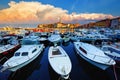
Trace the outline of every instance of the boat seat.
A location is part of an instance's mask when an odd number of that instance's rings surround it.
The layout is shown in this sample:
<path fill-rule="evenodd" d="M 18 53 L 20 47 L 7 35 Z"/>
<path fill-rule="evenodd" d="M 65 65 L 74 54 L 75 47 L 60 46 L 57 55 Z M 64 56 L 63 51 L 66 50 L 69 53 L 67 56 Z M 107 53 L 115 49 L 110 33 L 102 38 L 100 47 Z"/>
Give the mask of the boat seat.
<path fill-rule="evenodd" d="M 57 49 L 52 51 L 52 55 L 60 55 L 62 53 L 58 50 L 60 49 Z"/>

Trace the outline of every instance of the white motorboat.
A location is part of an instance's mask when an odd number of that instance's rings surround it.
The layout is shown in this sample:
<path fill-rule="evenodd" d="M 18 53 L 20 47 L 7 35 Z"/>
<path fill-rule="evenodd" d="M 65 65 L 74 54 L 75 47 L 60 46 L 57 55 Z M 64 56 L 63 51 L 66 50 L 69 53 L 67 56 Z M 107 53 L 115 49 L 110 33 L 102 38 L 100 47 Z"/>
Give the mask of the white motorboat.
<path fill-rule="evenodd" d="M 71 41 L 73 42 L 80 41 L 81 36 L 73 35 L 71 36 L 70 37 Z"/>
<path fill-rule="evenodd" d="M 104 45 L 101 47 L 101 51 L 102 49 L 105 53 L 107 55 L 115 60 L 118 65 L 120 62 L 120 44 L 118 43 L 114 43 L 116 44 L 108 45 Z"/>
<path fill-rule="evenodd" d="M 47 42 L 47 38 L 44 37 L 40 37 L 40 42 Z"/>
<path fill-rule="evenodd" d="M 48 40 L 51 42 L 57 42 L 55 43 L 60 42 L 61 38 L 62 37 L 58 34 L 52 34 L 49 38 L 48 36 Z"/>
<path fill-rule="evenodd" d="M 29 36 L 27 36 L 22 39 L 23 40 L 35 40 L 40 41 L 40 37 L 39 36 L 31 35 Z"/>
<path fill-rule="evenodd" d="M 63 42 L 69 42 L 70 40 L 71 39 L 67 36 L 66 36 L 64 37 L 63 38 Z"/>
<path fill-rule="evenodd" d="M 114 65 L 117 63 L 111 58 L 104 54 L 104 52 L 98 48 L 90 44 L 81 42 L 74 42 L 75 50 L 76 50 L 78 55 L 79 55 L 84 59 L 94 65 L 104 70 L 108 68 L 109 66 Z"/>
<path fill-rule="evenodd" d="M 70 74 L 72 67 L 72 65 L 69 57 L 65 51 L 64 51 L 62 47 L 59 46 L 55 47 L 54 48 L 53 46 L 49 48 L 48 59 L 50 64 L 54 71 L 62 77 L 62 78 L 67 79 L 69 78 L 69 74 Z"/>
<path fill-rule="evenodd" d="M 3 39 L 0 43 L 0 60 L 1 60 L 3 56 L 2 55 L 6 56 L 10 53 L 11 53 L 15 52 L 19 47 L 20 49 L 20 44 L 19 44 L 17 39 L 13 38 L 12 39 L 8 40 L 10 39 L 6 40 Z"/>
<path fill-rule="evenodd" d="M 18 44 L 12 45 L 14 44 L 8 44 L 6 45 L 0 46 L 0 54 L 6 55 L 10 52 L 12 52 L 12 50 L 13 50 L 20 47 L 20 45 Z"/>
<path fill-rule="evenodd" d="M 62 39 L 60 35 L 59 31 L 56 31 L 52 32 L 48 38 L 48 40 L 52 43 L 59 43 L 61 40 Z"/>
<path fill-rule="evenodd" d="M 3 64 L 3 69 L 2 67 L 1 72 L 6 70 L 7 69 L 14 72 L 15 71 L 19 69 L 33 61 L 33 60 L 37 58 L 44 48 L 44 45 L 42 44 L 38 44 L 40 45 L 22 45 L 22 47 L 15 52 L 14 56 L 9 59 Z"/>

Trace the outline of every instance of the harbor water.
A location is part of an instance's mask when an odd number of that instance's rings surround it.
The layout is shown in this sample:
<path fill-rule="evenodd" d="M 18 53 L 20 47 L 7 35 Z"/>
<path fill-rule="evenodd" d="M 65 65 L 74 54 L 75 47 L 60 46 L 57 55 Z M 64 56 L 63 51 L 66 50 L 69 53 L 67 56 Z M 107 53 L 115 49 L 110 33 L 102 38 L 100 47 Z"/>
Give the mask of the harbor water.
<path fill-rule="evenodd" d="M 72 63 L 72 70 L 70 74 L 70 79 L 73 80 L 115 80 L 115 73 L 116 75 L 118 80 L 120 80 L 120 70 L 119 68 L 115 68 L 115 72 L 113 71 L 113 67 L 111 67 L 106 70 L 105 71 L 98 68 L 89 63 L 76 54 L 73 43 L 72 42 L 68 42 L 66 43 L 61 43 L 60 46 L 66 51 L 69 56 Z M 54 71 L 51 67 L 48 61 L 48 51 L 50 46 L 48 45 L 47 45 L 43 52 L 33 61 L 24 67 L 20 69 L 15 72 L 6 71 L 4 72 L 0 72 L 0 80 L 58 80 L 60 76 L 56 73 Z"/>

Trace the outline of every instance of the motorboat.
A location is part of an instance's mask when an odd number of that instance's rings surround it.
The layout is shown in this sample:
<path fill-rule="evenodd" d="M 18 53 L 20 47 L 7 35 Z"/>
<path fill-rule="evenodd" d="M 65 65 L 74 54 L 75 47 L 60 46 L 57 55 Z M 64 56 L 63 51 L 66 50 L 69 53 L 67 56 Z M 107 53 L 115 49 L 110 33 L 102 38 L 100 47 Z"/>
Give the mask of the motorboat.
<path fill-rule="evenodd" d="M 116 43 L 113 45 L 103 45 L 101 48 L 101 50 L 103 50 L 107 56 L 108 56 L 115 60 L 118 65 L 120 62 L 120 45 Z"/>
<path fill-rule="evenodd" d="M 111 58 L 104 54 L 104 52 L 98 48 L 93 45 L 87 43 L 79 42 L 74 42 L 75 49 L 78 55 L 90 63 L 104 70 L 108 68 L 108 67 L 116 64 L 116 62 Z"/>
<path fill-rule="evenodd" d="M 64 79 L 68 79 L 69 77 L 70 71 L 71 73 L 72 65 L 70 59 L 66 52 L 64 51 L 62 47 L 58 46 L 51 46 L 49 49 L 48 55 L 48 59 L 50 64 L 54 71 Z"/>
<path fill-rule="evenodd" d="M 4 45 L 0 47 L 0 54 L 7 55 L 10 51 L 11 53 L 13 49 L 14 50 L 19 47 L 21 46 L 18 44 L 13 44 L 15 45 L 9 44 L 5 45 Z"/>
<path fill-rule="evenodd" d="M 5 71 L 7 69 L 14 72 L 15 71 L 19 69 L 28 64 L 38 57 L 43 50 L 44 49 L 44 45 L 43 44 L 39 44 L 37 40 L 32 40 L 30 39 L 26 40 L 28 39 L 23 39 L 22 41 L 22 45 L 20 49 L 17 50 L 14 54 L 14 56 L 9 59 L 3 64 L 3 69 L 2 67 L 1 71 Z"/>
<path fill-rule="evenodd" d="M 96 40 L 100 40 L 105 41 L 111 40 L 109 38 L 104 35 L 98 34 L 99 35 L 95 35 Z"/>
<path fill-rule="evenodd" d="M 40 42 L 43 43 L 44 43 L 48 41 L 47 38 L 44 37 L 40 37 Z"/>
<path fill-rule="evenodd" d="M 72 33 L 68 32 L 65 32 L 63 35 L 62 40 L 63 38 L 63 42 L 69 42 L 70 40 L 70 34 Z"/>
<path fill-rule="evenodd" d="M 48 40 L 52 43 L 59 43 L 61 40 L 62 39 L 60 35 L 59 31 L 56 31 L 52 32 L 48 38 Z"/>
<path fill-rule="evenodd" d="M 44 45 L 42 44 L 40 45 L 25 45 L 23 46 L 15 52 L 14 56 L 9 59 L 3 64 L 3 68 L 0 70 L 3 71 L 7 69 L 14 72 L 15 71 L 19 69 L 28 64 L 38 57 L 39 55 L 42 51 L 44 47 Z"/>
<path fill-rule="evenodd" d="M 57 42 L 55 43 L 60 42 L 61 38 L 62 37 L 58 34 L 52 34 L 49 38 L 48 36 L 48 40 L 51 42 Z"/>
<path fill-rule="evenodd" d="M 80 41 L 80 38 L 83 36 L 71 35 L 70 38 L 72 42 Z"/>
<path fill-rule="evenodd" d="M 21 40 L 35 40 L 39 41 L 40 39 L 40 37 L 38 36 L 32 35 L 30 35 L 25 37 Z"/>
<path fill-rule="evenodd" d="M 64 36 L 63 38 L 63 42 L 69 42 L 70 40 L 71 39 L 67 36 Z"/>
<path fill-rule="evenodd" d="M 48 43 L 48 34 L 46 32 L 42 32 L 40 36 L 40 42 L 45 44 Z"/>
<path fill-rule="evenodd" d="M 1 60 L 3 57 L 3 56 L 7 56 L 7 55 L 12 53 L 21 47 L 20 46 L 20 45 L 17 39 L 15 38 L 5 37 L 1 40 L 0 45 L 0 62 Z"/>
<path fill-rule="evenodd" d="M 96 39 L 94 35 L 92 34 L 88 34 L 84 35 L 84 36 L 80 38 L 80 41 L 95 41 Z"/>

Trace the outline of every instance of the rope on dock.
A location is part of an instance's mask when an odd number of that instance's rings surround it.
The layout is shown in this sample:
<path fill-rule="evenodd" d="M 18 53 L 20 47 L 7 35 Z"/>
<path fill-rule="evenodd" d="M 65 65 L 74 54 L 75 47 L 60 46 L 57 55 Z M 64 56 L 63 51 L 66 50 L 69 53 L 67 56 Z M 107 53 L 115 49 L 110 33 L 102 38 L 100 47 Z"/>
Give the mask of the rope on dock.
<path fill-rule="evenodd" d="M 115 80 L 118 80 L 115 68 L 115 65 L 113 65 L 114 77 L 115 75 Z"/>

